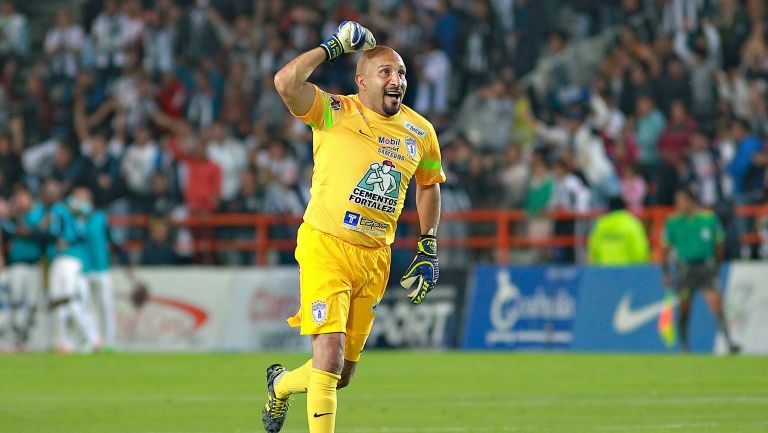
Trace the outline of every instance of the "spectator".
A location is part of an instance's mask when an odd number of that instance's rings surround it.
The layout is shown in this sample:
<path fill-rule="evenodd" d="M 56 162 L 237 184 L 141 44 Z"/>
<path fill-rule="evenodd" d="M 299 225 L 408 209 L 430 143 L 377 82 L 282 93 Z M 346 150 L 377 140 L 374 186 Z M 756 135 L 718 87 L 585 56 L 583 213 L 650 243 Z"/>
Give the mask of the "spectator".
<path fill-rule="evenodd" d="M 144 54 L 142 64 L 145 71 L 152 75 L 159 74 L 171 74 L 174 67 L 173 49 L 175 30 L 175 23 L 174 19 L 178 12 L 175 6 L 171 8 L 163 11 L 152 8 L 145 11 L 145 26 L 143 34 L 142 43 Z"/>
<path fill-rule="evenodd" d="M 108 144 L 108 134 L 102 130 L 92 135 L 89 140 L 90 150 L 88 154 L 93 173 L 88 186 L 93 195 L 94 204 L 96 208 L 104 208 L 108 206 L 113 202 L 121 198 L 125 193 L 125 187 L 123 179 L 120 175 L 120 165 L 117 159 L 109 153 Z"/>
<path fill-rule="evenodd" d="M 522 157 L 519 147 L 510 144 L 505 151 L 505 162 L 499 174 L 499 183 L 503 191 L 502 207 L 521 208 L 525 199 L 525 190 L 527 185 L 529 174 L 529 168 Z M 450 183 L 451 177 L 448 177 Z"/>
<path fill-rule="evenodd" d="M 676 100 L 671 103 L 670 110 L 670 118 L 664 130 L 660 135 L 658 144 L 659 154 L 664 161 L 671 161 L 674 159 L 682 157 L 688 146 L 691 134 L 698 129 L 698 123 L 692 117 L 688 115 L 687 109 L 681 100 Z"/>
<path fill-rule="evenodd" d="M 210 8 L 210 0 L 195 0 L 194 4 L 182 17 L 177 29 L 176 52 L 181 54 L 191 61 L 199 61 L 207 57 L 213 57 L 219 52 L 220 44 L 219 36 L 211 19 L 211 14 L 215 12 Z"/>
<path fill-rule="evenodd" d="M 209 130 L 209 135 L 207 150 L 208 157 L 220 167 L 222 175 L 220 201 L 225 205 L 235 199 L 240 189 L 241 174 L 247 165 L 247 155 L 243 144 L 238 140 L 228 134 L 224 125 L 219 122 L 215 122 Z"/>
<path fill-rule="evenodd" d="M 171 140 L 169 149 L 174 158 L 182 164 L 182 180 L 184 201 L 189 212 L 193 214 L 207 214 L 213 212 L 219 208 L 222 186 L 222 178 L 221 167 L 208 157 L 207 144 L 201 140 L 195 143 L 192 152 L 188 153 L 182 150 Z"/>
<path fill-rule="evenodd" d="M 497 151 L 503 148 L 509 141 L 509 135 L 511 128 L 512 115 L 514 106 L 504 83 L 497 79 L 491 81 L 479 88 L 466 98 L 457 117 L 456 124 L 457 130 L 468 138 L 471 143 L 477 148 Z"/>
<path fill-rule="evenodd" d="M 766 165 L 765 152 L 765 146 L 751 132 L 751 127 L 748 121 L 741 119 L 736 119 L 731 123 L 730 130 L 731 137 L 734 141 L 736 145 L 736 153 L 733 159 L 727 168 L 729 174 L 732 176 L 734 184 L 734 192 L 737 197 L 746 199 L 751 196 L 762 189 L 763 181 L 763 177 L 762 173 Z"/>
<path fill-rule="evenodd" d="M 637 105 L 637 113 L 638 115 L 636 135 L 639 149 L 639 160 L 643 174 L 650 177 L 657 166 L 659 162 L 659 139 L 666 125 L 666 121 L 661 111 L 656 108 L 655 103 L 651 96 L 647 95 L 643 95 L 638 98 Z"/>
<path fill-rule="evenodd" d="M 105 78 L 109 79 L 116 76 L 126 64 L 128 50 L 133 42 L 137 41 L 139 35 L 136 31 L 136 27 L 119 8 L 118 0 L 104 0 L 102 12 L 94 20 L 91 35 L 93 39 L 96 66 Z"/>
<path fill-rule="evenodd" d="M 0 134 L 0 197 L 8 199 L 13 192 L 14 185 L 21 180 L 24 173 L 23 170 L 20 155 L 13 150 L 11 136 L 7 134 Z"/>
<path fill-rule="evenodd" d="M 152 175 L 158 170 L 159 162 L 161 159 L 161 151 L 157 143 L 153 138 L 149 126 L 145 125 L 140 125 L 136 131 L 134 142 L 129 145 L 122 160 L 121 171 L 126 181 L 126 186 L 134 198 L 141 198 L 146 196 L 150 190 Z"/>
<path fill-rule="evenodd" d="M 629 210 L 634 213 L 638 213 L 643 209 L 645 200 L 646 198 L 647 186 L 645 179 L 639 174 L 633 166 L 626 166 L 621 178 L 621 198 Z"/>
<path fill-rule="evenodd" d="M 79 58 L 81 49 L 84 42 L 84 35 L 82 27 L 73 23 L 69 11 L 65 9 L 62 9 L 57 12 L 56 19 L 56 25 L 48 31 L 45 41 L 45 48 L 47 55 L 51 57 L 51 67 L 54 78 L 58 77 L 73 81 L 79 69 Z"/>
<path fill-rule="evenodd" d="M 141 264 L 145 266 L 152 266 L 175 265 L 180 264 L 180 258 L 172 246 L 170 228 L 167 222 L 161 219 L 157 219 L 150 224 L 149 239 L 145 245 L 142 253 Z"/>
<path fill-rule="evenodd" d="M 552 222 L 550 218 L 543 213 L 548 207 L 551 200 L 554 186 L 554 182 L 551 175 L 550 170 L 543 153 L 539 152 L 535 152 L 532 157 L 530 182 L 526 194 L 524 209 L 528 216 L 527 221 L 528 225 L 527 230 L 527 236 L 530 241 L 539 242 L 546 240 L 551 235 L 552 229 Z M 534 255 L 539 259 L 545 259 L 543 249 L 534 250 Z"/>
<path fill-rule="evenodd" d="M 428 40 L 425 45 L 425 51 L 420 54 L 417 72 L 420 78 L 415 105 L 416 111 L 427 113 L 443 114 L 447 111 L 448 93 L 450 82 L 451 66 L 449 57 L 443 51 L 438 48 L 436 40 Z"/>
<path fill-rule="evenodd" d="M 570 171 L 566 161 L 559 158 L 554 164 L 552 196 L 549 204 L 549 208 L 556 211 L 575 212 L 585 212 L 589 208 L 590 193 L 588 189 L 580 179 Z M 554 223 L 554 235 L 559 236 L 572 236 L 576 234 L 576 221 L 572 219 L 557 219 Z M 553 259 L 560 263 L 573 263 L 576 257 L 574 248 L 570 246 L 555 248 Z"/>
<path fill-rule="evenodd" d="M 88 185 L 92 175 L 92 168 L 89 161 L 81 156 L 76 154 L 68 144 L 61 143 L 56 150 L 53 161 L 53 165 L 52 178 L 60 182 L 65 195 L 75 187 Z"/>
<path fill-rule="evenodd" d="M 15 0 L 2 0 L 0 3 L 0 56 L 5 57 L 13 56 L 24 57 L 28 54 L 30 39 L 28 28 L 27 18 L 16 10 Z"/>

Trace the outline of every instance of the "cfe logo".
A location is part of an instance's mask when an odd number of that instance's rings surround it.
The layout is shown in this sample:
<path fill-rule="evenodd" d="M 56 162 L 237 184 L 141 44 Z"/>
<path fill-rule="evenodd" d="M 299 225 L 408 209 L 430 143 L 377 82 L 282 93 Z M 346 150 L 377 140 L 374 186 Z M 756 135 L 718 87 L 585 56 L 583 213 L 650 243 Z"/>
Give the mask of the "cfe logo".
<path fill-rule="evenodd" d="M 390 160 L 384 160 L 381 164 L 377 163 L 372 163 L 357 185 L 353 190 L 349 197 L 349 201 L 373 209 L 389 213 L 395 212 L 399 195 L 402 176 L 400 172 L 396 170 L 395 164 Z"/>
<path fill-rule="evenodd" d="M 343 224 L 345 228 L 356 231 L 372 235 L 385 235 L 388 227 L 388 224 L 384 222 L 378 221 L 362 216 L 356 212 L 347 211 L 344 217 Z"/>

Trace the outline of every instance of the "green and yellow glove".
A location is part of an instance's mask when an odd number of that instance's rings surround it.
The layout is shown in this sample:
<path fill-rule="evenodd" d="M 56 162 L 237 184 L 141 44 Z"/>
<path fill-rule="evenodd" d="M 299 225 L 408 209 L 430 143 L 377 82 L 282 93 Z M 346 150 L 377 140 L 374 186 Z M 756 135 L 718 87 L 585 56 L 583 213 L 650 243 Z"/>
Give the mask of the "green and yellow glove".
<path fill-rule="evenodd" d="M 437 255 L 437 244 L 436 237 L 432 235 L 422 235 L 417 245 L 417 254 L 400 281 L 401 286 L 406 289 L 412 289 L 408 295 L 412 304 L 420 304 L 426 296 L 436 285 L 439 275 L 439 263 Z"/>
<path fill-rule="evenodd" d="M 325 50 L 328 62 L 331 63 L 337 58 L 343 54 L 357 51 L 370 49 L 376 47 L 376 41 L 371 32 L 365 27 L 354 21 L 343 21 L 338 27 L 335 33 L 321 43 L 321 47 Z"/>

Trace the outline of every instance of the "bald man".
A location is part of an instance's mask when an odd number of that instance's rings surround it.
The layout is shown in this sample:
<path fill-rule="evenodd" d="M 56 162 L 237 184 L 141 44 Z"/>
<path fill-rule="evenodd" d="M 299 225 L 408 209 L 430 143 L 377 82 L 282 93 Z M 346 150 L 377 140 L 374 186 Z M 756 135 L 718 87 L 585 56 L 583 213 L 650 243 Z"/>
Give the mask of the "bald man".
<path fill-rule="evenodd" d="M 400 55 L 389 47 L 378 46 L 368 30 L 354 22 L 344 22 L 336 33 L 319 47 L 299 55 L 275 75 L 275 86 L 291 113 L 312 128 L 314 165 L 310 200 L 299 229 L 295 254 L 300 270 L 300 309 L 287 322 L 312 340 L 312 359 L 290 372 L 278 363 L 267 368 L 268 400 L 263 411 L 264 428 L 269 433 L 276 433 L 282 428 L 291 394 L 307 392 L 307 412 L 310 433 L 334 433 L 337 403 L 336 392 L 349 384 L 372 326 L 376 308 L 386 288 L 396 226 L 411 177 L 416 179 L 416 198 L 421 234 L 416 257 L 401 281 L 413 304 L 419 304 L 434 286 L 439 276 L 436 235 L 440 211 L 440 183 L 445 181 L 436 134 L 430 122 L 402 103 L 407 87 L 406 68 Z M 354 80 L 360 92 L 352 95 L 332 95 L 307 82 L 308 77 L 323 62 L 332 61 L 341 54 L 361 50 Z"/>

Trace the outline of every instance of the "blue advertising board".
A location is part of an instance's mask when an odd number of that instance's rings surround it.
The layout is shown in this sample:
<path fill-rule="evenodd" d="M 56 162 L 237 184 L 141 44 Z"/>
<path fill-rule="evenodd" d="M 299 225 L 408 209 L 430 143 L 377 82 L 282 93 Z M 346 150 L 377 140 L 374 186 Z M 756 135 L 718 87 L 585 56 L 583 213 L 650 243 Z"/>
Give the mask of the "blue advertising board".
<path fill-rule="evenodd" d="M 479 266 L 476 270 L 467 312 L 466 326 L 462 346 L 467 349 L 568 349 L 573 337 L 573 322 L 576 312 L 576 286 L 581 270 L 576 267 L 541 266 L 537 267 L 513 267 Z"/>
<path fill-rule="evenodd" d="M 654 352 L 673 351 L 679 348 L 665 346 L 658 332 L 658 318 L 663 309 L 665 293 L 659 267 L 650 265 L 627 267 L 568 267 L 546 266 L 518 267 L 479 266 L 475 271 L 473 283 L 469 293 L 462 347 L 468 349 L 569 349 L 585 351 L 613 351 Z M 689 327 L 690 345 L 694 352 L 712 352 L 716 331 L 716 323 L 701 296 L 695 296 Z M 720 276 L 723 281 L 728 269 L 725 265 Z"/>
<path fill-rule="evenodd" d="M 678 347 L 666 347 L 659 335 L 658 326 L 658 318 L 664 306 L 665 293 L 659 266 L 650 266 L 626 267 L 596 267 L 584 269 L 579 286 L 579 296 L 574 331 L 573 349 L 588 351 L 617 351 L 650 352 L 677 351 Z M 716 328 L 716 323 L 701 296 L 695 296 L 689 327 L 690 346 L 693 351 L 712 352 Z"/>

